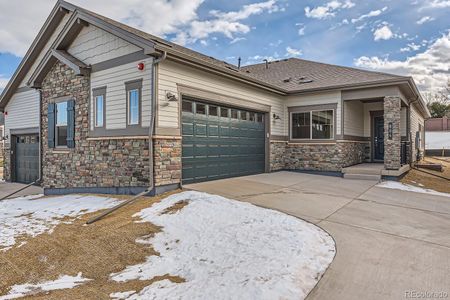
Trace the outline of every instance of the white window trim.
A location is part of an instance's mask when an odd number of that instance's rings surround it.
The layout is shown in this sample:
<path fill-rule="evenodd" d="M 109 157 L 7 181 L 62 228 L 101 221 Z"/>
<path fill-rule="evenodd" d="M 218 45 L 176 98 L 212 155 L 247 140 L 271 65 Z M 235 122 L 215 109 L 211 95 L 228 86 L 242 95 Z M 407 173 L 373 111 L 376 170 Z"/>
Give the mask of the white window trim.
<path fill-rule="evenodd" d="M 297 141 L 333 141 L 335 138 L 335 133 L 336 127 L 335 129 L 336 119 L 336 109 L 328 108 L 326 109 L 318 109 L 310 110 L 298 111 L 290 112 L 289 115 L 289 136 L 290 140 Z M 331 125 L 332 127 L 331 133 L 332 133 L 331 137 L 328 139 L 314 139 L 312 133 L 312 125 L 313 123 L 312 114 L 314 112 L 329 111 L 333 111 L 333 117 Z M 310 115 L 310 138 L 293 138 L 292 135 L 293 129 L 292 131 L 293 121 L 292 116 L 297 113 L 309 113 Z"/>
<path fill-rule="evenodd" d="M 127 114 L 128 112 L 127 121 L 127 125 L 132 126 L 136 126 L 140 125 L 140 104 L 141 106 L 140 99 L 141 95 L 140 94 L 140 89 L 138 88 L 135 88 L 127 90 Z M 136 91 L 138 95 L 138 107 L 137 114 L 138 112 L 137 119 L 137 123 L 131 123 L 131 101 L 130 103 L 131 98 L 130 96 L 131 92 L 133 92 Z"/>

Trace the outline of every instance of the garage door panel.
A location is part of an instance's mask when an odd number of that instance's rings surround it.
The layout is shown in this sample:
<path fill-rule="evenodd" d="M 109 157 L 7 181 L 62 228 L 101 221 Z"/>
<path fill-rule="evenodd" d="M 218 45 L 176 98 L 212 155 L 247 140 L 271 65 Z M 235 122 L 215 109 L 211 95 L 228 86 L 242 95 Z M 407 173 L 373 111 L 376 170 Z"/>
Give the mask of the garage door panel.
<path fill-rule="evenodd" d="M 23 183 L 29 183 L 33 182 L 37 180 L 39 176 L 39 140 L 37 135 L 22 135 L 20 136 L 15 136 L 14 140 L 15 146 L 15 150 L 13 153 L 15 166 L 14 171 L 15 177 L 15 181 Z"/>
<path fill-rule="evenodd" d="M 183 108 L 187 106 L 188 110 L 182 112 L 182 133 L 183 137 L 182 158 L 182 171 L 183 183 L 188 183 L 260 173 L 265 171 L 265 125 L 263 121 L 262 114 L 228 107 L 219 107 L 215 105 L 210 106 L 205 102 L 188 99 L 194 105 L 184 105 L 185 100 L 183 100 Z"/>

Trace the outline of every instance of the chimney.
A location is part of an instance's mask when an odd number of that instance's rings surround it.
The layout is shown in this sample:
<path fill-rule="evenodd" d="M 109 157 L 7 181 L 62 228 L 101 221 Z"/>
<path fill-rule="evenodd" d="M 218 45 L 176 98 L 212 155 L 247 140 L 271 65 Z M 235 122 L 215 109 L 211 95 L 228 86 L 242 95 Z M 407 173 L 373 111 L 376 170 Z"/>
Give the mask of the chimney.
<path fill-rule="evenodd" d="M 262 60 L 265 62 L 265 67 L 267 70 L 269 66 L 268 61 L 267 59 Z"/>

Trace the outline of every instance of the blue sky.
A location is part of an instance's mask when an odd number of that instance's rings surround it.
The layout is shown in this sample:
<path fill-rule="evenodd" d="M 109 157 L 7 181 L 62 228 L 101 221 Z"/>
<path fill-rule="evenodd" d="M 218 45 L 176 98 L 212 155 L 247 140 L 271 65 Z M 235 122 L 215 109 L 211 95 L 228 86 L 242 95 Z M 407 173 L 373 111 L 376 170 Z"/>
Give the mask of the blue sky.
<path fill-rule="evenodd" d="M 277 0 L 258 1 L 244 0 L 212 1 L 208 0 L 108 0 L 73 0 L 74 3 L 123 22 L 182 44 L 195 50 L 235 64 L 240 55 L 244 64 L 259 63 L 266 58 L 270 60 L 295 57 L 329 63 L 370 69 L 413 76 L 422 91 L 436 91 L 450 79 L 450 20 L 450 0 L 432 0 L 428 1 L 406 0 L 357 1 L 353 0 L 311 1 Z M 16 2 L 0 0 L 1 7 L 0 22 L 8 25 L 0 29 L 0 89 L 5 85 L 54 4 L 51 0 L 19 0 L 24 3 L 18 10 Z M 27 32 L 21 28 L 30 28 Z"/>

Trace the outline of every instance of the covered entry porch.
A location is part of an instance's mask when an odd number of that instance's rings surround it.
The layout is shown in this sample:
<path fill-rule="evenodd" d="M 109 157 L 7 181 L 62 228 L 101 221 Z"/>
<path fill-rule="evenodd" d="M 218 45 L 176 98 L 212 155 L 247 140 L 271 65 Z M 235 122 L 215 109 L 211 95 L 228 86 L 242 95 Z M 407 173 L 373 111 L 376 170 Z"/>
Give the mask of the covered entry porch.
<path fill-rule="evenodd" d="M 399 176 L 409 168 L 411 139 L 409 132 L 410 123 L 409 110 L 409 102 L 407 98 L 400 88 L 396 86 L 390 87 L 380 87 L 355 90 L 343 91 L 342 96 L 343 134 L 344 140 L 358 140 L 365 143 L 364 164 L 343 169 L 343 174 L 359 174 L 391 176 Z"/>

